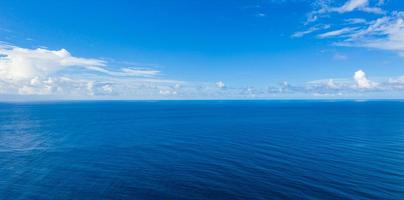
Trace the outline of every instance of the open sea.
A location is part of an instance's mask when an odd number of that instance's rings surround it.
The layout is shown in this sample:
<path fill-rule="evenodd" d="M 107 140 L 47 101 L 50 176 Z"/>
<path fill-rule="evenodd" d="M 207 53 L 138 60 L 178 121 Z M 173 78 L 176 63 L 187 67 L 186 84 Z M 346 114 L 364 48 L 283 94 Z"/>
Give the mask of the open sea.
<path fill-rule="evenodd" d="M 9 103 L 0 104 L 0 200 L 37 199 L 246 199 L 369 199 L 375 200 L 388 199 L 404 199 L 404 102 L 398 101 L 96 101 L 78 102 Z"/>

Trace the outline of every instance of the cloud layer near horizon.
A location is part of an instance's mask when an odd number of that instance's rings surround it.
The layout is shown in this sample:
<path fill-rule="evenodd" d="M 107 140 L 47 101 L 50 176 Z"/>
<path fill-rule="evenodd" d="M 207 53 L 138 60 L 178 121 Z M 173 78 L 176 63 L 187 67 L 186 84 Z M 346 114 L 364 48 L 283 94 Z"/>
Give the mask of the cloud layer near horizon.
<path fill-rule="evenodd" d="M 108 67 L 108 62 L 101 59 L 76 57 L 65 49 L 51 50 L 41 48 L 30 49 L 9 45 L 2 45 L 0 49 L 0 95 L 35 96 L 40 96 L 48 98 L 75 99 L 179 99 L 210 98 L 214 99 L 239 98 L 262 98 L 303 97 L 351 97 L 386 91 L 392 92 L 403 91 L 404 87 L 404 77 L 382 79 L 376 81 L 369 79 L 363 70 L 356 71 L 351 79 L 331 78 L 322 80 L 312 81 L 298 85 L 292 85 L 286 81 L 276 86 L 269 86 L 265 88 L 250 86 L 233 87 L 224 83 L 224 81 L 211 82 L 192 82 L 164 79 L 159 77 L 159 71 L 154 69 L 140 69 L 128 67 L 118 68 Z"/>
<path fill-rule="evenodd" d="M 9 45 L 2 45 L 0 48 L 0 92 L 3 94 L 13 95 L 17 94 L 22 95 L 40 95 L 80 97 L 85 97 L 99 95 L 112 95 L 126 88 L 135 88 L 141 85 L 145 88 L 151 88 L 158 90 L 158 86 L 164 86 L 167 84 L 175 84 L 180 82 L 178 81 L 161 79 L 156 77 L 160 72 L 153 69 L 141 69 L 126 67 L 115 69 L 110 69 L 107 62 L 100 59 L 88 58 L 84 58 L 72 56 L 70 52 L 65 49 L 55 50 L 51 50 L 40 48 L 34 49 L 30 49 Z"/>

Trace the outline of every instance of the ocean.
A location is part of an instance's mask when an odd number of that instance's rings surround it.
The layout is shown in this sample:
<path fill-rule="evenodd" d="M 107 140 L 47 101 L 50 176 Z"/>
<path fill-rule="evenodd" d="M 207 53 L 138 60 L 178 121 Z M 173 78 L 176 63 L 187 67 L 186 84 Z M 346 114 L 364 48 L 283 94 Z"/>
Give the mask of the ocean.
<path fill-rule="evenodd" d="M 0 103 L 0 200 L 30 199 L 227 199 L 404 199 L 404 102 L 398 101 L 87 101 L 65 102 Z"/>

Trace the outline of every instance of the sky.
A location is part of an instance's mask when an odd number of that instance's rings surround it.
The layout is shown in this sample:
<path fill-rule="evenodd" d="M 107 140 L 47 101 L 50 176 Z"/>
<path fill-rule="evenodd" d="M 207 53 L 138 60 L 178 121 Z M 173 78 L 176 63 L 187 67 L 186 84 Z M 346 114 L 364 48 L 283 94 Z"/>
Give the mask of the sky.
<path fill-rule="evenodd" d="M 167 0 L 63 1 L 0 0 L 0 100 L 93 99 L 391 99 L 404 99 L 404 2 L 400 0 L 219 0 L 212 1 L 202 0 Z"/>

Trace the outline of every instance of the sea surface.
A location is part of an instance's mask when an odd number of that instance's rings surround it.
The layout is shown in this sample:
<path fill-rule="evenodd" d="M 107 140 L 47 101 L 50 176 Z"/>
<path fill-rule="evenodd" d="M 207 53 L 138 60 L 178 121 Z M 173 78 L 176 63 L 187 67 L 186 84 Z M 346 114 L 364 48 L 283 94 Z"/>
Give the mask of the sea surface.
<path fill-rule="evenodd" d="M 107 101 L 79 102 L 6 103 L 0 103 L 0 200 L 35 199 L 237 199 L 398 199 L 404 199 L 404 102 L 396 101 Z"/>

